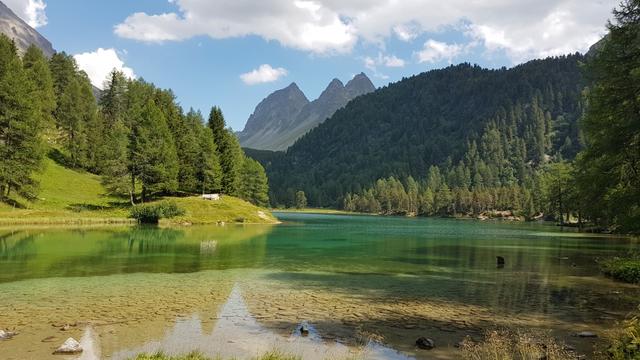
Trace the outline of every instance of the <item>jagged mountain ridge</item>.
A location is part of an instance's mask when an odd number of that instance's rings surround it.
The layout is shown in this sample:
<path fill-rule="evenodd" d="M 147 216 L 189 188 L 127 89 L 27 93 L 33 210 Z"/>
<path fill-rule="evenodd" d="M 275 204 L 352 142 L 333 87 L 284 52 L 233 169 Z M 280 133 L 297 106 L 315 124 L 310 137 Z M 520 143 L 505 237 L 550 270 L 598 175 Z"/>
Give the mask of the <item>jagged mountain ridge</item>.
<path fill-rule="evenodd" d="M 0 33 L 3 33 L 13 39 L 20 53 L 24 53 L 29 46 L 33 44 L 42 50 L 47 57 L 51 57 L 55 52 L 51 43 L 37 31 L 20 18 L 9 8 L 2 2 L 0 0 Z"/>
<path fill-rule="evenodd" d="M 241 145 L 246 148 L 280 151 L 285 150 L 299 138 L 331 116 L 350 101 L 357 97 L 374 91 L 375 87 L 364 73 L 357 75 L 345 85 L 339 79 L 333 79 L 327 87 L 316 100 L 310 102 L 295 83 L 273 93 L 259 103 L 254 112 L 249 118 L 243 131 L 238 133 Z"/>

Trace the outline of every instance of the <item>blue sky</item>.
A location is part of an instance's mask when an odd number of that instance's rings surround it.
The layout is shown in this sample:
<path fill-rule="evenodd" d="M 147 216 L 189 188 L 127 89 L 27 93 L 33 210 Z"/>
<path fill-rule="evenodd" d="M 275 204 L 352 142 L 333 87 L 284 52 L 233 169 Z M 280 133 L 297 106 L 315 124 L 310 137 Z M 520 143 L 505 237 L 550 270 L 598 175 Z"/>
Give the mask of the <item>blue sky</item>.
<path fill-rule="evenodd" d="M 206 116 L 212 104 L 221 106 L 231 127 L 240 130 L 259 101 L 275 90 L 296 82 L 310 100 L 315 99 L 334 77 L 346 82 L 355 74 L 365 72 L 378 87 L 424 71 L 462 62 L 476 63 L 488 67 L 510 66 L 534 58 L 585 50 L 604 33 L 604 25 L 617 1 L 605 0 L 564 0 L 476 1 L 450 0 L 446 2 L 430 0 L 263 0 L 259 2 L 250 0 L 56 0 L 4 0 L 7 5 L 49 39 L 57 50 L 80 56 L 77 60 L 98 86 L 100 76 L 113 67 L 124 68 L 130 75 L 144 78 L 160 87 L 173 89 L 183 107 L 201 109 Z"/>

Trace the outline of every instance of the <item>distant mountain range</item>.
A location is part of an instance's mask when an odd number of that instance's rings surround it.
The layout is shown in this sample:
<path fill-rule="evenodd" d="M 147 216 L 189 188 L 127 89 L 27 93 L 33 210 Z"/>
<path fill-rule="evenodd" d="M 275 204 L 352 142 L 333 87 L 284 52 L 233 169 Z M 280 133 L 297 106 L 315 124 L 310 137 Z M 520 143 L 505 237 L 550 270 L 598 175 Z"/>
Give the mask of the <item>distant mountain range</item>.
<path fill-rule="evenodd" d="M 47 57 L 51 57 L 55 52 L 51 43 L 33 28 L 15 14 L 12 10 L 7 7 L 4 3 L 0 2 L 0 33 L 3 33 L 13 39 L 20 53 L 24 53 L 29 46 L 33 44 L 42 50 Z"/>
<path fill-rule="evenodd" d="M 338 110 L 357 97 L 375 91 L 375 87 L 370 80 L 364 73 L 360 73 L 345 85 L 339 79 L 333 79 L 317 100 L 310 101 L 295 83 L 273 93 L 259 103 L 248 120 L 243 131 L 237 133 L 242 147 L 262 150 L 271 150 L 276 151 L 285 150 L 310 130 L 329 118 Z"/>

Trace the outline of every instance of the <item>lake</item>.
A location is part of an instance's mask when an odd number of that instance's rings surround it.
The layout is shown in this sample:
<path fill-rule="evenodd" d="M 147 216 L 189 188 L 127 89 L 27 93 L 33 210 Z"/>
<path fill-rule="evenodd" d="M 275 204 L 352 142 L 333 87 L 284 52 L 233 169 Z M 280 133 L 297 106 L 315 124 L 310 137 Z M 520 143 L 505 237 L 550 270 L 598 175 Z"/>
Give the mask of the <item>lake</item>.
<path fill-rule="evenodd" d="M 370 359 L 457 359 L 456 344 L 467 336 L 480 340 L 484 331 L 496 328 L 543 330 L 586 353 L 592 349 L 594 340 L 570 336 L 577 331 L 591 331 L 601 334 L 637 306 L 640 298 L 640 287 L 608 280 L 599 273 L 596 259 L 638 248 L 638 239 L 582 234 L 547 225 L 444 219 L 277 213 L 282 225 L 236 225 L 168 229 L 151 227 L 37 228 L 0 229 L 0 328 L 14 329 L 19 335 L 0 343 L 0 359 L 127 359 L 141 352 L 185 353 L 197 349 L 206 354 L 250 358 L 275 348 L 312 359 L 358 357 Z M 70 336 L 80 340 L 85 351 L 81 355 L 65 357 L 50 354 Z M 414 342 L 420 335 L 434 339 L 437 347 L 430 351 L 415 349 Z M 505 257 L 505 267 L 496 267 L 496 256 Z M 309 336 L 299 336 L 301 324 L 309 329 Z"/>

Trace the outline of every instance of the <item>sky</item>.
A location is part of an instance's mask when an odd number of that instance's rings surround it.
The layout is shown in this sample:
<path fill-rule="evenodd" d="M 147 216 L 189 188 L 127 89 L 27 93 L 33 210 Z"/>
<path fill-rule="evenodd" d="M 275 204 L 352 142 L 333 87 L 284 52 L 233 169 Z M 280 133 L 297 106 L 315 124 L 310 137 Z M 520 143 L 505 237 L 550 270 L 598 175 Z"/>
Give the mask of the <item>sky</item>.
<path fill-rule="evenodd" d="M 229 126 L 240 131 L 257 104 L 272 92 L 295 81 L 311 101 L 316 98 L 334 77 L 346 82 L 359 72 L 365 72 L 378 88 L 425 71 L 465 62 L 491 68 L 510 67 L 532 59 L 585 51 L 605 34 L 605 25 L 617 0 L 261 0 L 2 0 L 7 6 L 51 41 L 55 49 L 74 55 L 80 68 L 86 71 L 95 86 L 101 88 L 107 74 L 115 67 L 131 78 L 142 78 L 163 88 L 172 88 L 183 109 L 200 109 L 206 117 L 212 105 L 221 106 Z"/>

